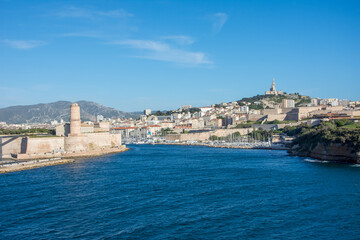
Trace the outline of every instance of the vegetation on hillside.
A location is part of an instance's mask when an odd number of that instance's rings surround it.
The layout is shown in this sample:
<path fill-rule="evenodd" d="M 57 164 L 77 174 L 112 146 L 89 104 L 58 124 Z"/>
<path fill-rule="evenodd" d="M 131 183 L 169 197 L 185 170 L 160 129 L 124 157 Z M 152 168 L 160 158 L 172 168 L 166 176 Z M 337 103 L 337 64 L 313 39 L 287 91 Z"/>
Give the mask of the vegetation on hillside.
<path fill-rule="evenodd" d="M 344 119 L 339 120 L 324 122 L 317 126 L 311 127 L 304 125 L 299 126 L 295 128 L 288 128 L 283 130 L 289 135 L 293 135 L 297 137 L 296 138 L 292 145 L 298 144 L 301 150 L 310 150 L 310 148 L 315 146 L 317 142 L 318 143 L 330 144 L 331 143 L 339 143 L 344 144 L 352 148 L 356 151 L 360 151 L 360 124 Z"/>
<path fill-rule="evenodd" d="M 173 111 L 157 111 L 153 113 L 150 115 L 159 116 L 169 116 L 173 113 L 175 112 Z"/>
<path fill-rule="evenodd" d="M 46 134 L 55 135 L 55 130 L 51 129 L 33 128 L 35 129 L 0 129 L 0 135 L 9 135 L 26 134 Z"/>
<path fill-rule="evenodd" d="M 212 141 L 220 140 L 229 141 L 231 139 L 241 138 L 242 137 L 240 133 L 241 132 L 235 132 L 235 133 L 227 135 L 228 136 L 222 137 L 218 137 L 214 135 L 211 135 L 209 139 Z"/>
<path fill-rule="evenodd" d="M 295 101 L 295 105 L 298 106 L 304 106 L 310 103 L 311 102 L 311 98 L 307 96 L 303 96 L 298 93 L 293 93 L 295 94 L 274 95 L 257 95 L 252 97 L 242 98 L 243 99 L 237 101 L 237 103 L 241 106 L 248 105 L 250 109 L 256 109 L 254 110 L 264 109 L 265 107 L 264 101 L 265 102 L 271 103 L 277 105 L 278 105 L 282 103 L 283 99 L 292 99 Z M 267 105 L 266 108 L 269 108 Z"/>
<path fill-rule="evenodd" d="M 269 141 L 267 140 L 271 139 L 272 135 L 273 135 L 273 131 L 268 131 L 260 129 L 257 130 L 252 132 L 248 134 L 248 137 L 252 139 L 263 141 Z"/>
<path fill-rule="evenodd" d="M 175 133 L 172 129 L 168 128 L 165 128 L 167 129 L 161 129 L 160 137 L 161 136 L 165 136 L 169 134 L 176 134 L 176 131 Z"/>
<path fill-rule="evenodd" d="M 296 107 L 303 106 L 308 104 L 311 103 L 311 98 L 309 97 L 306 97 L 302 98 L 297 102 L 295 104 Z"/>
<path fill-rule="evenodd" d="M 292 123 L 296 123 L 297 121 L 286 120 L 282 121 L 278 120 L 274 120 L 272 121 L 267 121 L 264 123 L 269 124 L 285 124 Z"/>
<path fill-rule="evenodd" d="M 252 128 L 250 127 L 255 124 L 259 124 L 262 122 L 258 121 L 252 121 L 248 120 L 248 121 L 238 124 L 235 128 Z"/>
<path fill-rule="evenodd" d="M 188 112 L 192 113 L 199 112 L 201 111 L 200 108 L 192 107 L 194 108 L 184 109 L 180 112 L 183 113 L 190 113 Z"/>
<path fill-rule="evenodd" d="M 180 113 L 184 114 L 188 113 L 192 113 L 192 114 L 196 112 L 200 112 L 201 111 L 200 108 L 192 107 L 194 108 L 184 109 L 180 111 L 175 111 L 169 110 L 171 111 L 157 111 L 151 114 L 151 115 L 158 116 L 169 116 L 174 113 Z"/>

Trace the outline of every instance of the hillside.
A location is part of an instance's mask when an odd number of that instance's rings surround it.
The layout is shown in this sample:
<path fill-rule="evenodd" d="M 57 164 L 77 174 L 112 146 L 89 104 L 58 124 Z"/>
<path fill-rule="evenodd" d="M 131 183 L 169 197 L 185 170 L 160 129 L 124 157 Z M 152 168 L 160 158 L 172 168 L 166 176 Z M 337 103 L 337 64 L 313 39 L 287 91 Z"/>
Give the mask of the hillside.
<path fill-rule="evenodd" d="M 311 102 L 311 97 L 305 96 L 303 96 L 299 94 L 286 94 L 282 95 L 259 95 L 247 98 L 241 98 L 243 99 L 237 101 L 239 105 L 249 105 L 250 109 L 254 109 L 273 108 L 278 107 L 282 104 L 282 100 L 285 99 L 293 99 L 295 102 L 295 106 L 297 107 L 301 106 L 305 106 Z"/>
<path fill-rule="evenodd" d="M 0 109 L 0 121 L 3 121 L 9 124 L 24 123 L 47 123 L 53 120 L 58 120 L 62 119 L 68 122 L 70 114 L 70 106 L 73 102 L 65 101 L 60 101 L 56 102 L 43 104 L 30 105 L 18 106 L 13 106 Z M 81 112 L 81 118 L 83 121 L 90 120 L 95 120 L 97 114 L 103 115 L 106 118 L 123 118 L 138 117 L 138 115 L 125 112 L 117 110 L 113 108 L 107 107 L 94 102 L 84 101 L 79 101 L 77 102 L 80 106 Z"/>
<path fill-rule="evenodd" d="M 320 125 L 312 127 L 305 125 L 298 126 L 292 129 L 284 130 L 289 134 L 297 136 L 295 140 L 292 144 L 292 148 L 288 151 L 295 155 L 310 157 L 324 160 L 333 161 L 353 163 L 360 164 L 360 124 L 346 119 L 334 120 L 336 121 L 322 122 Z"/>

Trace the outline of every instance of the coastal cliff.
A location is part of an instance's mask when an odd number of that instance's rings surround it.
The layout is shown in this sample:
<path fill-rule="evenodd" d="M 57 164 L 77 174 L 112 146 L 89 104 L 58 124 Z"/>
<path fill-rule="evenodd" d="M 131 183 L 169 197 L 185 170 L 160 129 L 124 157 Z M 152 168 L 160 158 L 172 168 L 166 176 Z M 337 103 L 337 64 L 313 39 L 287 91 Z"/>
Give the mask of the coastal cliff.
<path fill-rule="evenodd" d="M 326 161 L 342 162 L 345 163 L 360 164 L 360 151 L 355 151 L 352 147 L 345 144 L 337 143 L 332 143 L 328 144 L 322 143 L 317 143 L 312 145 L 307 149 L 302 148 L 298 145 L 296 145 L 288 151 L 290 154 L 305 157 L 309 157 Z"/>
<path fill-rule="evenodd" d="M 346 163 L 360 164 L 360 126 L 358 122 L 353 122 L 349 120 L 337 120 L 333 121 L 323 122 L 320 125 L 313 127 L 302 126 L 297 129 L 298 133 L 294 142 L 288 152 L 293 155 L 310 157 L 322 160 Z"/>

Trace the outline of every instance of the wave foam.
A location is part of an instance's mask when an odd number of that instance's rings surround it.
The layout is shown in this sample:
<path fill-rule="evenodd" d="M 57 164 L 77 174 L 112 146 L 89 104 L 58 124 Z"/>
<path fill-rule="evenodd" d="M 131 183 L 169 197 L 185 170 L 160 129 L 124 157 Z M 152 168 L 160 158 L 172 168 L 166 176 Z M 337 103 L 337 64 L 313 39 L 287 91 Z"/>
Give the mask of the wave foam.
<path fill-rule="evenodd" d="M 303 160 L 307 162 L 318 163 L 329 163 L 329 161 L 322 160 L 310 159 L 307 158 Z"/>

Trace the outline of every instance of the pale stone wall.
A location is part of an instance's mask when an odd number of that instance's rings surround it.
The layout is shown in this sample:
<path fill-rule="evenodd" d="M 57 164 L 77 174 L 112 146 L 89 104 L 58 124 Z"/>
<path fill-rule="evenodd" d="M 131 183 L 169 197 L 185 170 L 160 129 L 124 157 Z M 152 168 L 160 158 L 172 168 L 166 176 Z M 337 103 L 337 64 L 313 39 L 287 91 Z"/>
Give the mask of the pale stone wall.
<path fill-rule="evenodd" d="M 116 146 L 120 147 L 122 142 L 121 138 L 121 134 L 110 134 L 110 138 L 111 144 L 112 147 L 116 147 Z"/>
<path fill-rule="evenodd" d="M 110 128 L 110 123 L 108 122 L 98 122 L 94 124 L 94 132 L 109 132 Z"/>
<path fill-rule="evenodd" d="M 48 153 L 64 151 L 64 137 L 43 137 L 39 138 L 27 138 L 27 141 L 26 154 L 37 154 Z"/>
<path fill-rule="evenodd" d="M 68 135 L 70 132 L 70 124 L 68 123 L 65 123 L 61 124 L 57 126 L 56 127 L 55 129 L 57 137 L 58 136 L 68 136 Z"/>
<path fill-rule="evenodd" d="M 351 111 L 351 115 L 352 117 L 356 117 L 360 116 L 360 111 L 356 110 L 355 111 Z"/>
<path fill-rule="evenodd" d="M 265 109 L 261 110 L 261 114 L 263 115 L 276 114 L 280 114 L 282 113 L 282 109 L 281 108 L 278 108 L 274 109 Z"/>
<path fill-rule="evenodd" d="M 180 141 L 203 141 L 208 140 L 211 136 L 224 137 L 232 134 L 238 132 L 242 135 L 245 135 L 252 132 L 254 130 L 251 128 L 241 128 L 237 129 L 220 129 L 213 131 L 198 133 L 177 134 L 172 134 L 166 135 L 165 139 L 171 141 L 179 140 Z"/>
<path fill-rule="evenodd" d="M 88 133 L 93 133 L 94 131 L 94 126 L 81 126 L 81 134 Z"/>
<path fill-rule="evenodd" d="M 180 142 L 181 134 L 169 134 L 165 136 L 165 139 L 169 141 L 174 141 L 179 140 Z"/>
<path fill-rule="evenodd" d="M 264 118 L 266 115 L 258 114 L 248 114 L 248 120 L 253 121 L 257 121 Z"/>
<path fill-rule="evenodd" d="M 13 154 L 25 159 L 31 156 L 39 156 L 51 154 L 60 155 L 66 152 L 72 153 L 77 152 L 100 151 L 107 148 L 122 147 L 121 142 L 121 134 L 97 133 L 92 133 L 88 134 L 84 134 L 75 136 L 63 137 L 39 137 L 35 138 L 21 137 L 8 137 L 0 138 L 0 158 L 11 158 Z"/>
<path fill-rule="evenodd" d="M 208 140 L 210 136 L 210 132 L 205 132 L 201 133 L 197 133 L 179 134 L 170 134 L 166 135 L 165 139 L 168 140 L 173 141 L 177 140 L 182 141 L 201 141 Z"/>
<path fill-rule="evenodd" d="M 305 119 L 305 118 L 309 118 L 311 115 L 320 113 L 320 112 L 323 107 L 321 106 L 315 106 L 313 107 L 298 107 L 298 120 Z"/>
<path fill-rule="evenodd" d="M 282 109 L 281 113 L 284 114 L 286 114 L 292 111 L 293 108 L 282 108 Z"/>
<path fill-rule="evenodd" d="M 278 129 L 284 128 L 286 126 L 291 126 L 289 127 L 293 126 L 297 126 L 303 123 L 301 122 L 297 122 L 295 123 L 290 123 L 282 124 L 278 124 L 277 123 Z"/>
<path fill-rule="evenodd" d="M 109 134 L 109 132 L 101 132 L 99 133 L 92 133 L 84 134 L 77 136 L 70 136 L 66 138 L 65 139 L 65 151 L 68 152 L 76 152 L 87 151 L 100 150 L 104 148 L 115 147 L 120 147 L 121 143 L 121 134 Z"/>
<path fill-rule="evenodd" d="M 245 135 L 252 132 L 253 130 L 253 128 L 240 128 L 236 129 L 220 129 L 216 130 L 213 132 L 211 132 L 211 136 L 212 135 L 219 137 L 225 137 L 231 134 L 238 132 L 242 135 Z"/>
<path fill-rule="evenodd" d="M 21 137 L 4 137 L 0 138 L 0 158 L 11 158 L 11 155 L 19 153 L 23 151 L 24 153 L 26 150 L 26 142 L 25 138 Z"/>
<path fill-rule="evenodd" d="M 162 128 L 172 128 L 176 125 L 174 123 L 170 122 L 161 122 L 160 125 Z"/>
<path fill-rule="evenodd" d="M 287 114 L 269 114 L 267 117 L 267 121 L 273 121 L 275 120 L 284 121 L 287 116 Z"/>
<path fill-rule="evenodd" d="M 283 120 L 293 121 L 297 121 L 301 120 L 299 118 L 299 109 L 297 108 L 292 108 L 291 111 L 287 112 L 286 114 L 286 118 Z"/>

